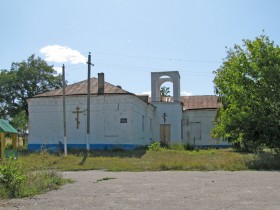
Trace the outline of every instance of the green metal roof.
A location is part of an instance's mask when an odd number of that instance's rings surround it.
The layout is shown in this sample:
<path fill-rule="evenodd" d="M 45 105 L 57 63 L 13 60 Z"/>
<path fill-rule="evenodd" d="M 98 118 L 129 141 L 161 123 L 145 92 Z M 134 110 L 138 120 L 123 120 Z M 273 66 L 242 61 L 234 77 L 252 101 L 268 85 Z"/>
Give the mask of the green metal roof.
<path fill-rule="evenodd" d="M 9 124 L 7 120 L 1 119 L 0 120 L 0 132 L 13 133 L 18 133 L 18 132 L 14 127 Z"/>

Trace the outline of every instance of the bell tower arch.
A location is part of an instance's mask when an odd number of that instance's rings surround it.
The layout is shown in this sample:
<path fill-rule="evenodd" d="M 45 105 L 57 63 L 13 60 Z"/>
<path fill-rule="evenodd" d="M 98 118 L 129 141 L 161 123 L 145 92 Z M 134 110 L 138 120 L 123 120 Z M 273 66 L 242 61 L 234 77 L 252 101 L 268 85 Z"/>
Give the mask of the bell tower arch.
<path fill-rule="evenodd" d="M 173 101 L 175 102 L 179 102 L 180 100 L 180 75 L 178 71 L 169 71 L 165 72 L 151 72 L 151 101 L 154 102 L 159 102 L 161 97 L 160 96 L 160 88 L 163 83 L 168 82 L 172 82 L 173 84 Z M 168 76 L 166 77 L 163 76 Z"/>

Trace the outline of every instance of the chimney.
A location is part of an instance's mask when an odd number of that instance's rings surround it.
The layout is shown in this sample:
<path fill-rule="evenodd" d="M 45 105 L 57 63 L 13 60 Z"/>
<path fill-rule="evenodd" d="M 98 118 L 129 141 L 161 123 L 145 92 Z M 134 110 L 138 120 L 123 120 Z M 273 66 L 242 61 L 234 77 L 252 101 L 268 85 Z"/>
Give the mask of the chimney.
<path fill-rule="evenodd" d="M 104 73 L 98 73 L 98 94 L 104 94 Z"/>

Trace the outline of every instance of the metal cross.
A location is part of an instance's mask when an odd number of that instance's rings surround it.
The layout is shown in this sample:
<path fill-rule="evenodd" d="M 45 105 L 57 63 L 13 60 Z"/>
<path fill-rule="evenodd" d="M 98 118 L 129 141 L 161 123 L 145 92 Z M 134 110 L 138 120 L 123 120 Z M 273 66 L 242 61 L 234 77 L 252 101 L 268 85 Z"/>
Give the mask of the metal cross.
<path fill-rule="evenodd" d="M 163 116 L 164 124 L 166 123 L 167 114 L 165 113 L 163 113 L 162 118 Z"/>
<path fill-rule="evenodd" d="M 79 111 L 80 109 L 80 108 L 78 105 L 75 109 L 77 110 L 72 112 L 72 113 L 76 114 L 76 118 L 75 118 L 77 125 L 76 124 L 78 130 L 80 122 L 79 119 L 79 114 L 82 113 L 83 113 L 83 111 Z"/>

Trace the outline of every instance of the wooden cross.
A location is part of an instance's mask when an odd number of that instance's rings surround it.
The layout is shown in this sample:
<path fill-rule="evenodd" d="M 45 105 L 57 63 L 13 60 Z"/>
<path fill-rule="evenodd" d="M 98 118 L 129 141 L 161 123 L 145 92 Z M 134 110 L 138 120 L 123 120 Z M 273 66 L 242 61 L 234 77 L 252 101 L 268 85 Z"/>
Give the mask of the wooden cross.
<path fill-rule="evenodd" d="M 77 130 L 79 127 L 80 122 L 79 119 L 79 114 L 82 113 L 83 113 L 83 111 L 79 111 L 80 109 L 80 108 L 78 105 L 75 109 L 77 110 L 72 112 L 72 113 L 76 114 L 76 118 L 75 118 L 77 125 Z"/>

